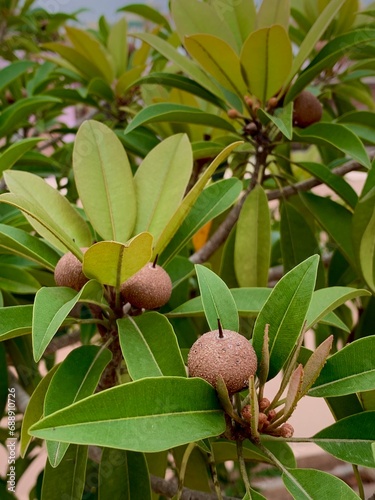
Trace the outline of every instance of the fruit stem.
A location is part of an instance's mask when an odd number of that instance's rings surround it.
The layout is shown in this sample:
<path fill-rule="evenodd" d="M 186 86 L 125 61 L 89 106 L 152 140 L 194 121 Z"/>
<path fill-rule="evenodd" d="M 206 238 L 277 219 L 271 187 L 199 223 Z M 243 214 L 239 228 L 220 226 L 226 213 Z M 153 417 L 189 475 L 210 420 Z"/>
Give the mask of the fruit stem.
<path fill-rule="evenodd" d="M 154 268 L 156 267 L 159 256 L 159 254 L 156 254 L 155 258 L 153 262 L 152 267 Z"/>
<path fill-rule="evenodd" d="M 223 331 L 221 323 L 220 318 L 217 319 L 218 324 L 219 338 L 224 338 Z"/>

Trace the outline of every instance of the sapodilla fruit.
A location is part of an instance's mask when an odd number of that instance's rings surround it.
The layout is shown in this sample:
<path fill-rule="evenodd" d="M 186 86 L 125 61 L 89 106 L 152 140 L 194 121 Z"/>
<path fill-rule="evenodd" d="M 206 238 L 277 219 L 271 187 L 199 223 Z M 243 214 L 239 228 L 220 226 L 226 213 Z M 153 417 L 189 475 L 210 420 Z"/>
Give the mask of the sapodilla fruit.
<path fill-rule="evenodd" d="M 232 330 L 222 329 L 219 321 L 219 329 L 204 333 L 192 346 L 188 356 L 188 368 L 190 377 L 201 377 L 215 387 L 219 376 L 222 376 L 229 393 L 232 394 L 242 390 L 248 386 L 250 376 L 255 375 L 257 368 L 257 358 L 254 349 L 248 340 L 242 335 Z"/>
<path fill-rule="evenodd" d="M 322 106 L 319 100 L 311 92 L 304 90 L 298 95 L 294 101 L 293 116 L 293 124 L 301 128 L 305 128 L 312 124 L 317 122 L 321 120 L 322 116 Z"/>
<path fill-rule="evenodd" d="M 121 293 L 125 301 L 130 303 L 134 307 L 141 309 L 146 309 L 150 310 L 159 308 L 168 302 L 172 292 L 172 284 L 169 274 L 160 266 L 150 262 L 134 275 L 124 282 L 120 288 Z"/>
<path fill-rule="evenodd" d="M 61 257 L 57 264 L 55 268 L 54 275 L 55 282 L 57 286 L 63 286 L 72 288 L 78 291 L 89 281 L 82 271 L 82 264 L 76 256 L 72 253 L 68 252 Z M 80 249 L 84 252 L 88 249 L 87 248 Z"/>

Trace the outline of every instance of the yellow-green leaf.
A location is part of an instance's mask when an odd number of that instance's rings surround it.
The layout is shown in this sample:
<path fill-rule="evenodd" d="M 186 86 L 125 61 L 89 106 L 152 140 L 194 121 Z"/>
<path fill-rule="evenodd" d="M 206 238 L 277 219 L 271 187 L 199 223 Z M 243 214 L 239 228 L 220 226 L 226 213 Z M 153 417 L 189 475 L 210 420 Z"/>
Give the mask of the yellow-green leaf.
<path fill-rule="evenodd" d="M 235 93 L 241 98 L 246 94 L 246 85 L 242 77 L 239 57 L 230 45 L 223 40 L 216 36 L 208 34 L 197 34 L 185 37 L 185 46 L 190 54 L 203 68 L 206 71 L 216 78 L 217 81 L 225 88 Z"/>
<path fill-rule="evenodd" d="M 123 282 L 141 269 L 150 260 L 152 252 L 152 245 L 153 239 L 150 233 L 145 232 L 138 235 L 131 240 L 126 244 L 113 241 L 105 241 L 99 242 L 93 245 L 84 253 L 83 270 L 86 276 L 93 278 L 103 284 L 110 285 L 117 287 Z"/>
<path fill-rule="evenodd" d="M 288 30 L 290 18 L 290 0 L 263 0 L 257 14 L 256 23 L 258 29 L 268 27 L 272 25 L 277 24 L 281 25 L 287 30 Z"/>
<path fill-rule="evenodd" d="M 256 31 L 249 35 L 245 42 L 241 51 L 240 59 L 244 78 L 247 83 L 251 93 L 264 103 L 271 97 L 280 90 L 286 79 L 290 71 L 292 64 L 292 52 L 291 43 L 285 28 L 279 25 L 274 25 L 267 28 L 263 28 Z"/>
<path fill-rule="evenodd" d="M 125 18 L 121 18 L 112 26 L 108 36 L 107 46 L 110 53 L 112 57 L 115 71 L 115 75 L 118 77 L 126 71 L 127 67 L 128 48 L 127 41 L 127 23 Z"/>

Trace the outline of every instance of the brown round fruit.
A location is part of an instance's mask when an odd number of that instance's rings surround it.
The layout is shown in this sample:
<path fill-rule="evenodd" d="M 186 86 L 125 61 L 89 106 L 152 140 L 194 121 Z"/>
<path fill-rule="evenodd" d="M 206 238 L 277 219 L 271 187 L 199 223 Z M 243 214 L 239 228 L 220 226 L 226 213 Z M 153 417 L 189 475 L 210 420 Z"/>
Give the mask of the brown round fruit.
<path fill-rule="evenodd" d="M 161 266 L 148 263 L 138 272 L 121 285 L 121 293 L 125 301 L 130 303 L 134 307 L 141 309 L 147 309 L 149 310 L 159 308 L 168 302 L 172 292 L 172 283 L 168 274 Z"/>
<path fill-rule="evenodd" d="M 293 124 L 301 128 L 305 128 L 312 124 L 317 122 L 321 120 L 322 116 L 322 106 L 319 100 L 310 92 L 305 90 L 298 95 L 294 101 L 293 118 Z"/>
<path fill-rule="evenodd" d="M 254 349 L 248 340 L 242 335 L 233 331 L 224 329 L 220 331 L 219 329 L 206 333 L 199 338 L 192 346 L 188 356 L 189 377 L 201 377 L 215 387 L 218 377 L 222 376 L 229 393 L 232 394 L 242 390 L 248 386 L 250 376 L 255 375 L 257 368 L 257 358 Z"/>
<path fill-rule="evenodd" d="M 55 268 L 54 274 L 55 282 L 57 286 L 63 286 L 72 288 L 78 291 L 84 286 L 88 279 L 83 273 L 82 268 L 82 264 L 77 257 L 75 257 L 70 251 L 61 257 L 57 264 Z M 86 252 L 86 248 L 82 248 L 81 250 Z"/>

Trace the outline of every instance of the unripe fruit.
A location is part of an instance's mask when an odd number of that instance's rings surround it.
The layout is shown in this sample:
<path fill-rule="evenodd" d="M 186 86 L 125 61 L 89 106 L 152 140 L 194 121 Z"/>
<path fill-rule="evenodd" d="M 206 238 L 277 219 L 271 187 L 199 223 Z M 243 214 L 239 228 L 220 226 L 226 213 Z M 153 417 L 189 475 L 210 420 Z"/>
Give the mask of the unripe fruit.
<path fill-rule="evenodd" d="M 172 292 L 172 282 L 167 272 L 160 266 L 152 263 L 148 263 L 138 272 L 122 284 L 120 290 L 124 300 L 136 308 L 153 309 L 159 308 L 168 302 Z"/>
<path fill-rule="evenodd" d="M 188 356 L 189 377 L 201 377 L 215 387 L 218 377 L 222 377 L 230 394 L 240 391 L 248 386 L 250 376 L 255 375 L 257 368 L 257 358 L 254 350 L 251 344 L 245 337 L 238 333 L 230 330 L 222 329 L 219 323 L 219 329 L 208 332 L 201 336 L 192 346 Z"/>
<path fill-rule="evenodd" d="M 322 106 L 320 102 L 311 92 L 307 91 L 302 91 L 296 98 L 294 101 L 293 116 L 293 124 L 301 128 L 305 128 L 312 124 L 317 122 L 321 120 L 322 116 Z"/>
<path fill-rule="evenodd" d="M 64 254 L 57 263 L 54 273 L 55 282 L 57 286 L 63 286 L 72 288 L 78 291 L 89 281 L 87 277 L 83 274 L 82 268 L 82 264 L 76 256 L 70 252 L 69 253 Z M 86 252 L 86 248 L 82 248 L 81 250 Z"/>

